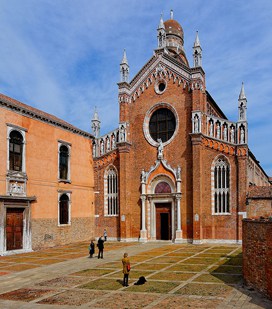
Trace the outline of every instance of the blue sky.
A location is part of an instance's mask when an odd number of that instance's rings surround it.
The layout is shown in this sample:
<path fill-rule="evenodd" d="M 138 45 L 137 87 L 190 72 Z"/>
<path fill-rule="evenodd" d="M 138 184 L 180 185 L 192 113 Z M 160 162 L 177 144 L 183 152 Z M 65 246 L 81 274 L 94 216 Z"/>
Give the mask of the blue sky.
<path fill-rule="evenodd" d="M 165 20 L 169 19 L 170 8 L 174 10 L 174 17 L 182 26 L 184 31 L 185 49 L 188 60 L 192 66 L 192 48 L 196 31 L 198 31 L 203 53 L 203 68 L 206 74 L 206 83 L 207 89 L 230 120 L 236 121 L 238 116 L 237 101 L 243 81 L 248 102 L 249 146 L 267 173 L 272 176 L 272 100 L 271 95 L 272 69 L 272 0 L 193 0 L 172 1 L 150 0 L 109 0 L 105 1 L 87 0 L 0 0 L 0 37 L 1 41 L 0 56 L 0 92 L 27 104 L 57 116 L 90 133 L 91 119 L 96 105 L 102 124 L 101 134 L 115 129 L 118 125 L 119 108 L 117 95 L 118 91 L 117 84 L 120 78 L 119 67 L 124 47 L 126 48 L 130 69 L 130 80 L 149 59 L 157 45 L 156 31 L 162 11 Z"/>

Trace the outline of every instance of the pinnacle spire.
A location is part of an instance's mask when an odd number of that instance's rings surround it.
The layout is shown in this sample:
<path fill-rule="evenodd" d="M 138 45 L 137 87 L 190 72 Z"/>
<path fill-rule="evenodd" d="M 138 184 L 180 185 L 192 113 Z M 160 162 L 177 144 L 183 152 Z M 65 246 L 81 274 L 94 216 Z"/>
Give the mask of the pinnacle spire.
<path fill-rule="evenodd" d="M 242 81 L 241 92 L 240 90 L 239 100 L 241 100 L 246 99 L 244 87 L 244 83 Z"/>
<path fill-rule="evenodd" d="M 200 47 L 200 42 L 198 34 L 198 31 L 196 31 L 196 36 L 194 44 L 194 47 Z"/>
<path fill-rule="evenodd" d="M 101 121 L 99 119 L 97 109 L 95 105 L 95 108 L 93 118 L 91 121 L 92 125 L 91 127 L 94 135 L 97 139 L 98 138 L 100 134 L 100 125 Z"/>
<path fill-rule="evenodd" d="M 126 50 L 124 48 L 123 56 L 123 60 L 122 58 L 121 64 L 127 64 L 128 66 L 128 62 L 126 54 Z"/>
<path fill-rule="evenodd" d="M 174 19 L 173 14 L 173 10 L 171 8 L 170 15 L 170 19 L 173 20 Z"/>
<path fill-rule="evenodd" d="M 95 107 L 93 119 L 94 120 L 99 120 L 97 109 L 96 105 Z"/>
<path fill-rule="evenodd" d="M 163 13 L 161 13 L 160 21 L 159 24 L 158 29 L 165 29 L 165 28 L 163 20 Z"/>

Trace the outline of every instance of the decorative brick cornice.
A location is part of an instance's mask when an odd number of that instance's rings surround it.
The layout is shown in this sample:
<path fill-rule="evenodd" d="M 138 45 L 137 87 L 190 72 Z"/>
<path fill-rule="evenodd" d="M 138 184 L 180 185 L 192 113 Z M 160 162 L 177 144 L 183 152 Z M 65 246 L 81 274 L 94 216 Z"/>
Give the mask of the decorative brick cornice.
<path fill-rule="evenodd" d="M 205 76 L 204 72 L 200 70 L 196 70 L 192 71 L 190 68 L 174 59 L 174 58 L 164 53 L 160 53 L 154 55 L 147 63 L 138 73 L 130 83 L 131 84 L 123 83 L 119 83 L 119 102 L 130 102 L 134 101 L 148 88 L 156 81 L 162 79 L 172 80 L 172 82 L 178 86 L 182 86 L 183 89 L 187 89 L 189 92 L 192 89 L 199 89 L 204 90 L 205 86 Z M 192 72 L 194 76 L 194 82 L 192 82 Z"/>
<path fill-rule="evenodd" d="M 131 148 L 132 144 L 128 142 L 121 142 L 117 143 L 117 145 L 119 153 L 129 153 Z"/>
<path fill-rule="evenodd" d="M 93 160 L 94 164 L 94 169 L 98 169 L 113 163 L 117 158 L 118 156 L 118 154 L 116 150 L 111 152 L 103 156 L 98 158 L 96 158 Z"/>

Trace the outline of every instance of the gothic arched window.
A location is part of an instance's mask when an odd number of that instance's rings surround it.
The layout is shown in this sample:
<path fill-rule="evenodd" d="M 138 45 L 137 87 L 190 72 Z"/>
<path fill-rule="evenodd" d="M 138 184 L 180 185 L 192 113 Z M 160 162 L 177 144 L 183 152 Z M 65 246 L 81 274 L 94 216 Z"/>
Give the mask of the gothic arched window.
<path fill-rule="evenodd" d="M 107 172 L 106 175 L 105 182 L 106 180 L 105 187 L 105 215 L 110 215 L 108 216 L 114 215 L 118 215 L 119 211 L 118 202 L 118 179 L 117 174 L 114 168 L 111 167 Z"/>
<path fill-rule="evenodd" d="M 69 148 L 65 145 L 61 145 L 59 149 L 59 179 L 62 180 L 68 180 L 69 178 Z"/>
<path fill-rule="evenodd" d="M 228 162 L 224 159 L 223 158 L 219 158 L 215 163 L 214 168 L 213 178 L 214 196 L 214 213 L 217 214 L 221 214 L 230 213 L 230 170 Z"/>
<path fill-rule="evenodd" d="M 69 224 L 70 223 L 70 219 L 69 202 L 69 198 L 67 194 L 63 194 L 60 196 L 59 203 L 59 224 L 61 225 L 65 224 Z"/>
<path fill-rule="evenodd" d="M 23 155 L 23 137 L 20 132 L 16 131 L 12 131 L 10 134 L 9 149 L 9 169 L 15 171 L 22 171 Z"/>

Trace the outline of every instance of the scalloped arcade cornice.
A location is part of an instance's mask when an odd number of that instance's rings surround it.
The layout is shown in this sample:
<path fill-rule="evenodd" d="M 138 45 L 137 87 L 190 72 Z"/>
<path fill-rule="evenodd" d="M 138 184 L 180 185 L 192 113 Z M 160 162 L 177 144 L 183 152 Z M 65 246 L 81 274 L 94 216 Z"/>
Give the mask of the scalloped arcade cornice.
<path fill-rule="evenodd" d="M 129 84 L 127 83 L 119 83 L 119 102 L 129 102 L 133 101 L 142 94 L 145 90 L 158 79 L 165 78 L 169 80 L 173 79 L 173 83 L 177 83 L 178 86 L 183 85 L 183 88 L 188 88 L 188 90 L 195 87 L 192 84 L 194 79 L 198 79 L 201 84 L 205 84 L 204 77 L 205 73 L 200 67 L 199 70 L 193 70 L 185 65 L 179 62 L 172 57 L 164 53 L 160 52 L 161 53 L 155 53 L 152 57 L 143 67 L 132 80 Z"/>

